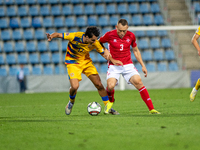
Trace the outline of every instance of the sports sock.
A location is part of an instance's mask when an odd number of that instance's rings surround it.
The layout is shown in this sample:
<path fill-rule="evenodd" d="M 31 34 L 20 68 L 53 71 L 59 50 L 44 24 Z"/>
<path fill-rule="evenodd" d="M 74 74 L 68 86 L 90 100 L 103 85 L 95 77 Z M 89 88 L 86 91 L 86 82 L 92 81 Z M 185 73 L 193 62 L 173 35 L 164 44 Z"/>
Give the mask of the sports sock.
<path fill-rule="evenodd" d="M 200 78 L 199 78 L 196 83 L 195 88 L 197 91 L 200 87 Z"/>
<path fill-rule="evenodd" d="M 145 86 L 143 86 L 143 87 L 139 89 L 139 90 L 141 97 L 146 104 L 149 109 L 150 110 L 154 109 L 154 107 L 148 92 Z"/>
<path fill-rule="evenodd" d="M 103 96 L 105 97 L 101 97 L 104 104 L 106 107 L 106 105 L 109 101 L 109 100 L 108 96 Z"/>
<path fill-rule="evenodd" d="M 73 96 L 69 95 L 69 99 L 72 104 L 74 104 L 76 95 Z"/>
<path fill-rule="evenodd" d="M 106 86 L 106 89 L 109 99 L 110 102 L 114 102 L 115 101 L 114 96 L 115 90 L 114 89 L 111 91 L 110 92 Z"/>

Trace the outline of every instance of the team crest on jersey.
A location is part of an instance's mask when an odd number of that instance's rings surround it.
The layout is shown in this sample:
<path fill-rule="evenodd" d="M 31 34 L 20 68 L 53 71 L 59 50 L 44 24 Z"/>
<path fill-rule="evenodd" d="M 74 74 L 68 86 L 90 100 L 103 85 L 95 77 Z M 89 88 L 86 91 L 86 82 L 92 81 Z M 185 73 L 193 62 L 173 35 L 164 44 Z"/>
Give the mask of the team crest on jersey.
<path fill-rule="evenodd" d="M 125 40 L 129 43 L 130 41 L 130 39 Z"/>
<path fill-rule="evenodd" d="M 74 75 L 74 73 L 71 73 L 70 76 L 73 77 Z"/>
<path fill-rule="evenodd" d="M 114 38 L 113 42 L 117 42 L 116 38 L 115 40 Z"/>
<path fill-rule="evenodd" d="M 70 35 L 68 34 L 70 33 L 65 33 L 66 36 Z"/>

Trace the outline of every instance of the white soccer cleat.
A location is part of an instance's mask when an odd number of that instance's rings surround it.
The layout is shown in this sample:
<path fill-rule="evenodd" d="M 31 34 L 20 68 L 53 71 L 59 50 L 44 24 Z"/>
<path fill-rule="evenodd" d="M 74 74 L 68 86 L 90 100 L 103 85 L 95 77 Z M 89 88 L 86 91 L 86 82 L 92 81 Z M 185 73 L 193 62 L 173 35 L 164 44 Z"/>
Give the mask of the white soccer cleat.
<path fill-rule="evenodd" d="M 73 104 L 69 101 L 65 109 L 65 111 L 66 115 L 70 115 L 70 114 L 72 110 Z"/>
<path fill-rule="evenodd" d="M 197 92 L 197 91 L 194 87 L 190 95 L 190 100 L 192 103 L 195 99 Z"/>

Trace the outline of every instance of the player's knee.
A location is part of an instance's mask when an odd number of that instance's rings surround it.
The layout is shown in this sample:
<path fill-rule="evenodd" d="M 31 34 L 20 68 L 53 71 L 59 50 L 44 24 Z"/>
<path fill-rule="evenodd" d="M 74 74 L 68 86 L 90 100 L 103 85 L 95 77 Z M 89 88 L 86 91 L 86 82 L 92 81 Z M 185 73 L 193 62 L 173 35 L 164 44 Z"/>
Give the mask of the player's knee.
<path fill-rule="evenodd" d="M 79 86 L 80 85 L 71 85 L 71 88 L 74 90 L 78 90 Z"/>
<path fill-rule="evenodd" d="M 115 85 L 116 84 L 111 83 L 107 83 L 107 88 L 110 92 L 111 91 L 114 89 Z"/>

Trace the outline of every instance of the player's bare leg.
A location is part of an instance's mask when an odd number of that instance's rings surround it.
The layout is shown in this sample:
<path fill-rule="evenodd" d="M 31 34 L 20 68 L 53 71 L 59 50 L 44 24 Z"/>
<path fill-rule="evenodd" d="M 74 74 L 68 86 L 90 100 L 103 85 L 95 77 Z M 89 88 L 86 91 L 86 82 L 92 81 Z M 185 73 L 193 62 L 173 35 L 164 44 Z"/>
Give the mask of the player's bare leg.
<path fill-rule="evenodd" d="M 71 86 L 69 90 L 69 101 L 65 109 L 65 113 L 68 115 L 70 115 L 70 114 L 72 110 L 72 108 L 74 104 L 77 91 L 79 87 L 79 83 L 78 79 L 70 79 L 70 84 Z"/>
<path fill-rule="evenodd" d="M 131 77 L 129 81 L 139 90 L 141 97 L 146 104 L 149 109 L 149 113 L 152 114 L 160 114 L 159 112 L 155 110 L 152 102 L 148 92 L 145 86 L 144 86 L 140 76 L 139 75 L 135 75 Z"/>

